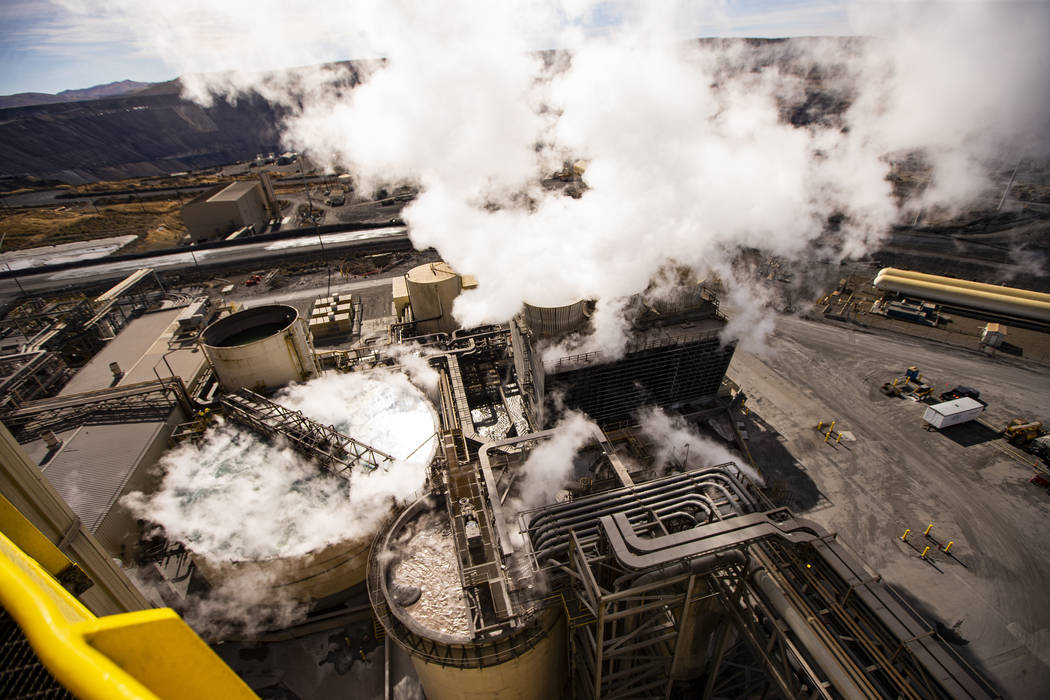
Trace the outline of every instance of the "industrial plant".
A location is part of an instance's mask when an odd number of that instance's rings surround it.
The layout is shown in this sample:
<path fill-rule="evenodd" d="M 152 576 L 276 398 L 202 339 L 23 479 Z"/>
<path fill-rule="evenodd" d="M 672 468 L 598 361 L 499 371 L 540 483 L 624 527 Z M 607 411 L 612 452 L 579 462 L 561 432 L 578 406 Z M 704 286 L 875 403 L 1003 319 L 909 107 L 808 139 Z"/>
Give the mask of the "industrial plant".
<path fill-rule="evenodd" d="M 1043 534 L 1050 508 L 1050 183 L 1047 149 L 1045 6 L 1015 3 L 896 6 L 850 17 L 852 32 L 782 39 L 691 39 L 693 4 L 479 4 L 257 7 L 121 3 L 97 9 L 84 36 L 108 27 L 183 76 L 165 83 L 124 82 L 72 93 L 11 95 L 0 106 L 0 367 L 0 698 L 368 700 L 1019 699 L 1050 697 L 1050 541 Z M 715 3 L 741 33 L 740 3 Z M 351 48 L 371 58 L 327 62 Z"/>
<path fill-rule="evenodd" d="M 426 698 L 507 697 L 998 697 L 994 687 L 927 618 L 825 527 L 794 512 L 748 430 L 752 408 L 745 390 L 727 375 L 735 352 L 716 285 L 681 277 L 673 294 L 637 295 L 625 304 L 628 336 L 620 353 L 575 352 L 592 329 L 595 302 L 581 299 L 556 308 L 526 304 L 508 323 L 463 329 L 452 313 L 458 295 L 479 285 L 437 259 L 371 284 L 385 308 L 353 292 L 291 298 L 287 303 L 231 301 L 204 285 L 172 289 L 151 268 L 140 269 L 98 295 L 26 300 L 5 318 L 5 499 L 34 526 L 49 498 L 66 516 L 66 530 L 92 541 L 104 560 L 74 559 L 83 602 L 101 616 L 154 606 L 175 608 L 221 653 L 227 645 L 271 644 L 365 620 L 359 638 L 345 637 L 360 664 L 385 666 L 385 692 L 409 680 Z M 990 314 L 1021 328 L 1046 321 L 1049 295 L 886 268 L 870 279 L 872 314 L 898 303 Z M 927 409 L 926 422 L 943 431 L 981 416 L 980 392 L 959 390 Z M 889 384 L 888 395 L 930 395 L 917 370 Z M 831 422 L 816 427 L 823 444 L 856 438 Z M 687 430 L 685 442 L 651 426 L 654 414 Z M 1040 429 L 1028 423 L 1009 433 L 1038 443 Z M 860 290 L 841 302 L 855 310 Z M 173 692 L 157 679 L 156 695 Z"/>

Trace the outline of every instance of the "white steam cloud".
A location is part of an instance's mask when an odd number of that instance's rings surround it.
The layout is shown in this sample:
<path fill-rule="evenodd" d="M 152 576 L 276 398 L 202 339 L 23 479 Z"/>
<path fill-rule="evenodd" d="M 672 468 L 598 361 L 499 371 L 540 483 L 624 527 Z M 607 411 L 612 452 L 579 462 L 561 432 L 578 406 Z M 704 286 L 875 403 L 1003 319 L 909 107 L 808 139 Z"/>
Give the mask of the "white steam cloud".
<path fill-rule="evenodd" d="M 162 485 L 151 495 L 133 491 L 121 500 L 136 516 L 158 524 L 170 540 L 180 541 L 193 552 L 216 562 L 244 562 L 299 557 L 341 541 L 368 540 L 396 505 L 405 503 L 424 487 L 435 437 L 435 417 L 431 406 L 403 374 L 383 371 L 330 375 L 284 389 L 275 400 L 394 457 L 395 462 L 373 472 L 357 466 L 346 479 L 327 472 L 282 441 L 269 443 L 219 417 L 197 444 L 187 442 L 166 453 L 158 464 L 163 473 Z M 188 598 L 184 614 L 196 631 L 218 639 L 233 631 L 247 633 L 269 626 L 286 626 L 305 614 L 305 603 L 283 593 L 266 569 L 228 569 L 207 595 Z"/>
<path fill-rule="evenodd" d="M 693 469 L 733 462 L 738 466 L 743 474 L 759 485 L 764 484 L 764 479 L 740 456 L 735 454 L 722 445 L 701 435 L 696 428 L 679 415 L 671 415 L 656 406 L 642 409 L 638 416 L 641 429 L 651 440 L 656 449 L 654 467 L 658 470 L 665 470 L 672 461 L 682 464 L 688 469 Z"/>
<path fill-rule="evenodd" d="M 238 561 L 300 556 L 339 541 L 370 536 L 392 506 L 424 487 L 435 427 L 432 408 L 403 376 L 383 371 L 329 376 L 287 388 L 276 400 L 396 458 L 390 467 L 371 472 L 355 467 L 349 479 L 320 471 L 318 466 L 287 445 L 266 443 L 250 432 L 219 420 L 197 444 L 187 442 L 163 455 L 159 465 L 164 474 L 162 486 L 152 494 L 130 493 L 122 501 L 135 515 L 161 525 L 169 538 L 180 541 L 193 551 L 221 561 Z"/>
<path fill-rule="evenodd" d="M 532 450 L 520 471 L 522 475 L 517 491 L 515 507 L 511 510 L 518 512 L 553 502 L 557 493 L 565 487 L 572 476 L 576 454 L 587 442 L 594 439 L 595 426 L 583 413 L 569 412 L 563 416 L 555 426 L 555 434 Z"/>
<path fill-rule="evenodd" d="M 433 246 L 458 270 L 478 276 L 479 288 L 458 297 L 454 312 L 465 325 L 506 321 L 524 301 L 545 306 L 638 294 L 669 261 L 690 266 L 700 278 L 716 273 L 730 285 L 749 284 L 730 273 L 739 250 L 749 247 L 790 260 L 859 256 L 873 249 L 900 216 L 934 206 L 949 211 L 965 206 L 986 189 L 989 169 L 1026 155 L 1045 157 L 1050 123 L 1047 85 L 1049 6 L 1043 3 L 857 3 L 850 13 L 851 30 L 865 40 L 811 39 L 761 47 L 681 40 L 682 18 L 724 15 L 722 3 L 626 3 L 613 8 L 599 1 L 400 3 L 312 2 L 303 6 L 274 0 L 153 2 L 122 0 L 103 14 L 136 29 L 143 51 L 162 57 L 183 75 L 186 95 L 205 104 L 216 97 L 234 100 L 252 89 L 285 108 L 285 144 L 328 166 L 346 166 L 365 188 L 380 182 L 410 182 L 421 187 L 421 195 L 402 212 L 417 247 Z M 544 188 L 539 180 L 574 159 L 586 159 L 585 190 L 576 200 Z M 923 183 L 901 202 L 887 179 L 893 163 L 909 156 L 920 164 Z M 817 82 L 824 97 L 843 106 L 816 119 L 789 120 Z M 380 58 L 366 64 L 299 68 L 285 73 L 260 72 L 283 65 L 306 66 L 348 55 Z M 611 13 L 617 21 L 600 34 L 585 29 Z M 599 330 L 607 342 L 620 342 L 623 333 Z M 541 45 L 564 48 L 560 54 L 536 54 Z"/>

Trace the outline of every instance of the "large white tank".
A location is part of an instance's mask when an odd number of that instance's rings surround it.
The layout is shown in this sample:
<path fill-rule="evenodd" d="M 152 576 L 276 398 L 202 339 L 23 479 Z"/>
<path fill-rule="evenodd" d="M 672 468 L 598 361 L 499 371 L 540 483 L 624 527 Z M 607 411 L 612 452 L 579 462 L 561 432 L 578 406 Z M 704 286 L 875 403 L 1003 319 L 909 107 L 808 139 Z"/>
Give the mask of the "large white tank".
<path fill-rule="evenodd" d="M 875 287 L 881 290 L 896 292 L 914 297 L 1041 321 L 1050 322 L 1050 294 L 980 283 L 889 268 L 885 268 L 879 272 L 874 281 Z"/>
<path fill-rule="evenodd" d="M 418 334 L 423 335 L 439 332 L 449 333 L 460 327 L 452 315 L 452 306 L 462 287 L 461 277 L 446 262 L 435 262 L 418 266 L 409 271 L 405 277 L 412 312 Z"/>
<path fill-rule="evenodd" d="M 568 633 L 560 606 L 539 607 L 532 613 L 523 617 L 519 628 L 492 630 L 472 638 L 463 634 L 470 628 L 465 619 L 456 620 L 469 614 L 463 598 L 459 564 L 441 497 L 429 494 L 408 508 L 375 543 L 369 564 L 369 592 L 375 610 L 391 637 L 407 651 L 428 700 L 470 700 L 483 697 L 540 700 L 563 697 L 568 675 L 566 650 Z M 425 552 L 425 563 L 413 577 L 402 571 L 406 555 L 418 557 Z M 419 595 L 410 594 L 406 600 L 405 584 L 418 588 Z"/>
<path fill-rule="evenodd" d="M 221 319 L 208 326 L 201 335 L 201 345 L 223 388 L 231 392 L 241 388 L 257 390 L 272 390 L 293 382 L 304 381 L 318 374 L 313 352 L 312 340 L 306 325 L 294 307 L 283 305 L 269 305 L 244 310 Z"/>
<path fill-rule="evenodd" d="M 264 600 L 281 598 L 304 602 L 317 601 L 361 583 L 364 579 L 371 540 L 371 536 L 344 540 L 300 556 L 238 561 L 224 561 L 194 554 L 193 561 L 213 588 L 226 584 L 264 586 L 272 591 L 272 595 L 260 596 Z"/>
<path fill-rule="evenodd" d="M 587 310 L 587 302 L 581 300 L 567 305 L 551 307 L 541 306 L 525 303 L 523 307 L 524 319 L 527 327 L 535 334 L 542 337 L 554 337 L 579 330 L 588 321 Z"/>

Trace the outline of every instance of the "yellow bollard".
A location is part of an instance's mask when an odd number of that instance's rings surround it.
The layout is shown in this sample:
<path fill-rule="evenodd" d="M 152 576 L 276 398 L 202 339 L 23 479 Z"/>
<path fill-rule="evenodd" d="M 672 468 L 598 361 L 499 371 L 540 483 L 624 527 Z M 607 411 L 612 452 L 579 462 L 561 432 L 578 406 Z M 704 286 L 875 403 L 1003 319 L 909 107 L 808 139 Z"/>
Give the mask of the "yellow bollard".
<path fill-rule="evenodd" d="M 841 433 L 837 433 L 836 436 L 836 442 L 838 445 L 841 441 Z"/>
<path fill-rule="evenodd" d="M 930 523 L 924 532 L 924 536 L 928 537 L 931 530 L 934 524 Z"/>
<path fill-rule="evenodd" d="M 903 541 L 907 541 L 907 538 L 912 529 L 909 528 L 908 527 L 900 538 Z"/>
<path fill-rule="evenodd" d="M 823 427 L 823 421 L 818 421 L 816 428 L 819 431 L 821 431 Z"/>
<path fill-rule="evenodd" d="M 926 556 L 929 550 L 930 550 L 930 546 L 926 546 L 921 555 L 921 558 L 926 559 Z"/>
<path fill-rule="evenodd" d="M 833 420 L 831 422 L 828 430 L 830 435 L 831 430 L 832 432 L 837 421 Z"/>
<path fill-rule="evenodd" d="M 947 554 L 954 543 L 954 541 L 949 541 L 947 545 L 944 547 L 943 552 Z"/>
<path fill-rule="evenodd" d="M 830 439 L 831 431 L 829 430 L 825 435 L 824 443 L 828 443 L 829 439 Z"/>

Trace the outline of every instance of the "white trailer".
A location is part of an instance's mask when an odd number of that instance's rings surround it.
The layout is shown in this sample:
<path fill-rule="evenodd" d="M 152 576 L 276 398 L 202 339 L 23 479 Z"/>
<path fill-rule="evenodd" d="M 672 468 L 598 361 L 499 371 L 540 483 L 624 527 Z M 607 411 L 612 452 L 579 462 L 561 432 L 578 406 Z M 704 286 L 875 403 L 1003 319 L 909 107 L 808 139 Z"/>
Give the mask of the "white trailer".
<path fill-rule="evenodd" d="M 934 428 L 941 429 L 971 421 L 984 411 L 985 405 L 969 396 L 960 398 L 930 406 L 926 409 L 923 420 Z"/>

